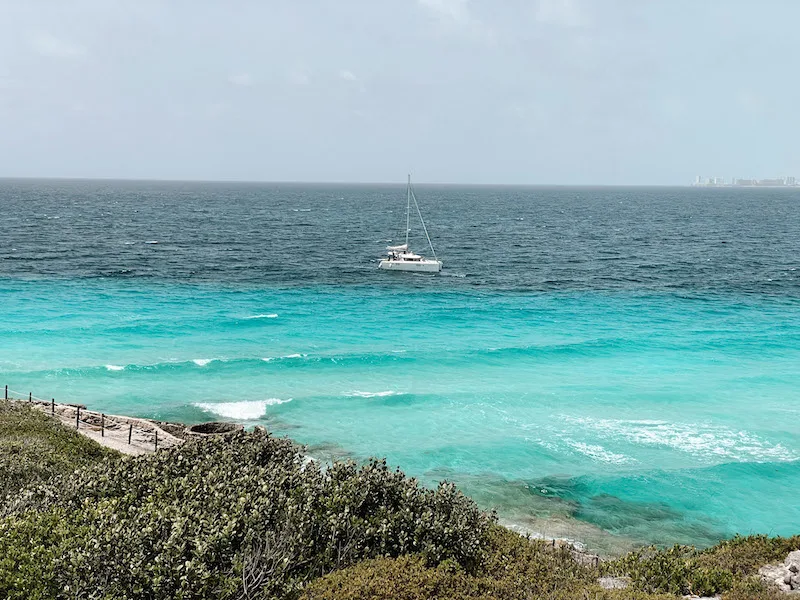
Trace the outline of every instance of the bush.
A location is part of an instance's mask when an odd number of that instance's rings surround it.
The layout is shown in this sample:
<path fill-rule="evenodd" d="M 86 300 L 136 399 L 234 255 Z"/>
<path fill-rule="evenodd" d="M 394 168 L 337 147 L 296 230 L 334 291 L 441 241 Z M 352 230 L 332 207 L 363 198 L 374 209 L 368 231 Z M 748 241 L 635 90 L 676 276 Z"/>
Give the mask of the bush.
<path fill-rule="evenodd" d="M 327 470 L 306 461 L 297 446 L 259 431 L 218 439 L 203 439 L 152 455 L 97 465 L 30 491 L 15 513 L 0 523 L 0 597 L 29 598 L 31 589 L 42 590 L 41 597 L 120 598 L 259 598 L 290 595 L 310 580 L 363 559 L 415 553 L 431 566 L 445 561 L 470 570 L 481 560 L 491 519 L 449 483 L 430 491 L 378 460 L 359 467 L 352 463 L 337 463 Z"/>
<path fill-rule="evenodd" d="M 779 537 L 769 537 L 765 535 L 738 536 L 722 542 L 700 553 L 697 557 L 697 565 L 702 566 L 712 566 L 725 569 L 737 576 L 743 576 L 756 574 L 761 566 L 772 563 L 783 562 L 787 555 L 792 551 L 800 549 L 800 534 L 789 538 Z"/>
<path fill-rule="evenodd" d="M 786 594 L 780 591 L 775 586 L 769 586 L 754 577 L 748 577 L 735 583 L 731 590 L 722 596 L 722 600 L 786 600 Z"/>
<path fill-rule="evenodd" d="M 648 592 L 665 592 L 677 594 L 692 594 L 707 596 L 731 591 L 730 598 L 743 598 L 748 593 L 762 593 L 769 597 L 770 591 L 759 582 L 749 581 L 746 577 L 757 573 L 759 568 L 766 564 L 783 561 L 789 552 L 800 548 L 800 535 L 789 538 L 771 538 L 761 535 L 744 537 L 739 536 L 702 551 L 692 547 L 678 546 L 668 549 L 646 548 L 635 551 L 617 560 L 604 565 L 604 571 L 611 574 L 630 576 L 636 588 Z"/>
<path fill-rule="evenodd" d="M 604 566 L 605 571 L 612 574 L 629 576 L 636 588 L 649 593 L 662 592 L 677 594 L 693 594 L 702 596 L 711 595 L 730 589 L 733 584 L 733 576 L 729 571 L 713 566 L 702 567 L 697 564 L 698 552 L 695 548 L 677 545 L 671 548 L 662 550 L 652 547 L 640 549 Z"/>
<path fill-rule="evenodd" d="M 407 556 L 394 559 L 378 559 L 366 561 L 316 580 L 305 589 L 301 600 L 359 600 L 363 598 L 374 600 L 476 600 L 480 599 L 521 600 L 540 598 L 551 600 L 674 600 L 674 596 L 652 596 L 641 592 L 625 590 L 604 591 L 594 583 L 597 573 L 595 569 L 579 565 L 567 548 L 554 548 L 545 542 L 529 540 L 500 527 L 494 527 L 490 535 L 487 551 L 481 563 L 472 573 L 449 561 L 430 567 L 422 557 Z"/>
<path fill-rule="evenodd" d="M 120 457 L 117 452 L 104 448 L 92 440 L 62 426 L 60 422 L 32 406 L 19 402 L 0 400 L 0 502 L 7 496 L 17 494 L 23 487 L 48 481 L 57 475 L 70 473 L 79 468 L 102 461 Z"/>

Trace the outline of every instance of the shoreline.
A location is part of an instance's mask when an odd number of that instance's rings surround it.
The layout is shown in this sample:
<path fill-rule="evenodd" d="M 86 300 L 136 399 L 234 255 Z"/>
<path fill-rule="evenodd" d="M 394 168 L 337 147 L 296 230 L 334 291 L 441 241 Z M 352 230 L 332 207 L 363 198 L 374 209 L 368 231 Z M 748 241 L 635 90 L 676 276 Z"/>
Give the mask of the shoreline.
<path fill-rule="evenodd" d="M 189 435 L 185 433 L 188 426 L 182 423 L 159 421 L 132 416 L 108 414 L 90 410 L 84 404 L 49 402 L 33 396 L 26 399 L 11 395 L 13 390 L 8 390 L 9 394 L 6 401 L 30 406 L 47 414 L 57 417 L 60 423 L 103 446 L 129 456 L 141 456 L 183 444 Z M 506 519 L 500 518 L 498 524 L 519 534 L 534 539 L 552 543 L 553 547 L 567 547 L 576 560 L 588 565 L 597 565 L 602 558 L 601 554 L 592 550 L 587 544 L 579 540 L 561 536 L 549 536 L 545 533 Z M 78 409 L 80 409 L 79 427 L 75 427 Z M 320 460 L 308 454 L 308 459 L 313 461 Z"/>

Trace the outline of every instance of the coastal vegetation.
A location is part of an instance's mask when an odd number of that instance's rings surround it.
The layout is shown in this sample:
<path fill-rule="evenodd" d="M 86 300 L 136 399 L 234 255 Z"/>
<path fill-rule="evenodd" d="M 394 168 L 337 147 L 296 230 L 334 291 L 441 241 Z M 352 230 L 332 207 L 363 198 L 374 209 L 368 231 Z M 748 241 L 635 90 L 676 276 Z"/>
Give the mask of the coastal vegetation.
<path fill-rule="evenodd" d="M 37 411 L 24 404 L 0 401 L 0 498 L 17 492 L 23 487 L 51 481 L 55 476 L 70 473 L 77 469 L 105 460 L 113 461 L 119 454 L 105 448 L 69 429 L 60 426 Z"/>
<path fill-rule="evenodd" d="M 0 563 L 0 598 L 250 599 L 283 598 L 308 600 L 466 598 L 581 600 L 592 599 L 666 599 L 690 593 L 723 595 L 727 600 L 770 599 L 779 597 L 756 577 L 759 566 L 778 561 L 800 546 L 800 538 L 736 537 L 704 551 L 680 546 L 668 549 L 647 548 L 597 565 L 569 547 L 526 538 L 504 528 L 449 483 L 429 490 L 378 459 L 359 465 L 349 461 L 323 465 L 308 459 L 299 446 L 261 430 L 193 441 L 147 456 L 124 458 L 71 431 L 43 413 L 25 405 L 0 403 Z M 629 589 L 606 590 L 597 583 L 601 575 L 629 582 Z"/>

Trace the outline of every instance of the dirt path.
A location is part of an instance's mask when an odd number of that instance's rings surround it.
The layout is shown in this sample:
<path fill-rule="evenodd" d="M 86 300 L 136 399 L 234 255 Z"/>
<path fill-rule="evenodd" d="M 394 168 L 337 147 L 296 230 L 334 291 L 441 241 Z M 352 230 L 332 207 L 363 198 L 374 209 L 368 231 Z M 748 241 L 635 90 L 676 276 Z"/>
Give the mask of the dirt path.
<path fill-rule="evenodd" d="M 87 410 L 84 406 L 70 404 L 50 403 L 34 400 L 31 404 L 36 408 L 56 417 L 67 427 L 75 429 L 81 434 L 94 440 L 99 444 L 129 455 L 138 455 L 151 453 L 183 443 L 183 439 L 177 437 L 168 432 L 156 423 L 145 419 L 116 415 L 105 415 L 95 411 Z M 14 399 L 18 402 L 28 404 L 28 400 Z"/>

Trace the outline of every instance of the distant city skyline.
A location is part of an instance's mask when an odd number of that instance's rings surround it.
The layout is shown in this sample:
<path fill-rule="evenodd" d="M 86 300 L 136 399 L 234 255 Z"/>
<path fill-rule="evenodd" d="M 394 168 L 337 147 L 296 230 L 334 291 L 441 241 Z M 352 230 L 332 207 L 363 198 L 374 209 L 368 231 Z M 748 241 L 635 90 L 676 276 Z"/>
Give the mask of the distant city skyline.
<path fill-rule="evenodd" d="M 706 187 L 795 187 L 800 186 L 800 184 L 795 176 L 789 176 L 774 178 L 767 178 L 761 179 L 732 177 L 729 180 L 723 177 L 704 177 L 698 174 L 692 184 L 693 186 Z"/>
<path fill-rule="evenodd" d="M 410 170 L 419 182 L 468 184 L 689 185 L 699 164 L 710 173 L 789 173 L 800 167 L 800 148 L 791 132 L 800 130 L 800 78 L 793 76 L 800 58 L 796 37 L 800 3 L 783 0 L 707 2 L 684 0 L 641 2 L 630 0 L 437 0 L 262 2 L 243 0 L 235 5 L 201 0 L 191 3 L 164 0 L 45 2 L 0 1 L 0 176 L 255 181 L 401 181 Z"/>

